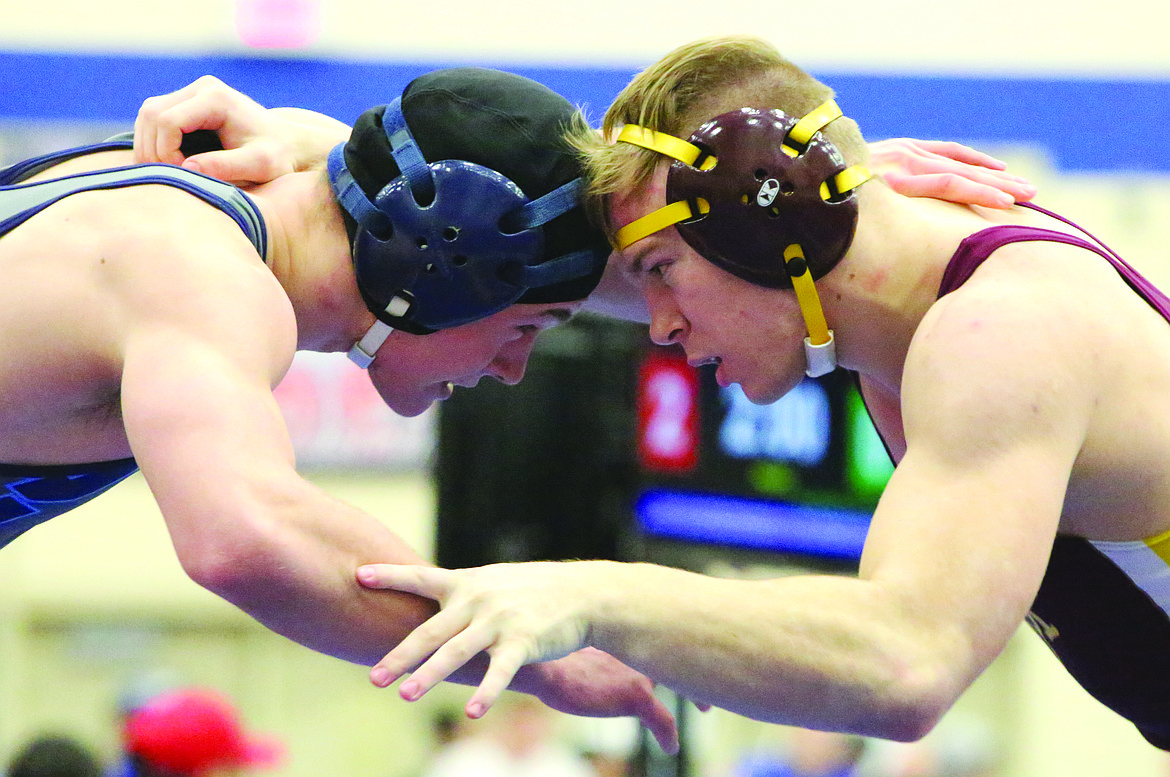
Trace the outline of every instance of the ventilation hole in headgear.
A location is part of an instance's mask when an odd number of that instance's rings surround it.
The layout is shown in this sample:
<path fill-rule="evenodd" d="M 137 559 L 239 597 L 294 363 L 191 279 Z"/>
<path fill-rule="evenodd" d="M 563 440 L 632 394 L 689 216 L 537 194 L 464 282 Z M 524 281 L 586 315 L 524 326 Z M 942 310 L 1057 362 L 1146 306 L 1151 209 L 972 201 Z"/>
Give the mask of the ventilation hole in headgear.
<path fill-rule="evenodd" d="M 699 221 L 704 218 L 707 214 L 700 205 L 700 200 L 693 198 L 688 200 L 691 216 L 678 222 L 680 224 L 691 224 Z M 706 204 L 704 201 L 703 205 L 705 208 Z"/>
<path fill-rule="evenodd" d="M 768 216 L 772 218 L 776 218 L 781 215 L 780 208 L 773 206 L 767 209 Z"/>
<path fill-rule="evenodd" d="M 426 250 L 428 247 L 428 240 L 424 237 L 419 237 L 416 239 L 416 243 L 419 250 Z"/>
<path fill-rule="evenodd" d="M 699 149 L 699 154 L 691 164 L 692 167 L 705 172 L 714 169 L 718 161 L 713 148 L 706 144 L 701 142 L 693 143 Z"/>
<path fill-rule="evenodd" d="M 468 257 L 461 255 L 455 255 L 452 259 L 452 264 L 458 267 L 462 267 L 468 263 Z"/>
<path fill-rule="evenodd" d="M 754 172 L 754 176 L 757 181 L 763 181 L 768 178 L 768 171 L 763 168 L 757 168 Z"/>
<path fill-rule="evenodd" d="M 795 186 L 791 181 L 786 181 L 780 185 L 780 190 L 782 195 L 789 196 L 795 193 Z"/>
<path fill-rule="evenodd" d="M 460 231 L 458 227 L 453 226 L 449 226 L 443 229 L 442 235 L 444 239 L 449 242 L 455 241 L 458 237 Z"/>

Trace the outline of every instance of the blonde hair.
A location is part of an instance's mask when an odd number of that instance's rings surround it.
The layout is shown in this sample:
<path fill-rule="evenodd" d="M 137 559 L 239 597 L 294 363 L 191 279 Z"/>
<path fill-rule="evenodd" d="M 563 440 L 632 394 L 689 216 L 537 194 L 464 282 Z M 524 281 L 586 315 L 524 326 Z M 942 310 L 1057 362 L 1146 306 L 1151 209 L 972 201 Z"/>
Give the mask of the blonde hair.
<path fill-rule="evenodd" d="M 605 114 L 601 135 L 572 135 L 569 140 L 584 156 L 588 186 L 584 205 L 592 218 L 612 235 L 613 228 L 606 215 L 606 203 L 612 195 L 632 193 L 646 186 L 663 157 L 656 152 L 623 143 L 609 143 L 623 124 L 634 124 L 686 139 L 704 122 L 716 116 L 743 107 L 776 108 L 799 118 L 834 96 L 832 89 L 783 57 L 771 43 L 751 35 L 705 38 L 679 47 L 642 72 L 623 89 Z M 868 159 L 868 149 L 854 121 L 841 117 L 823 131 L 852 165 Z"/>

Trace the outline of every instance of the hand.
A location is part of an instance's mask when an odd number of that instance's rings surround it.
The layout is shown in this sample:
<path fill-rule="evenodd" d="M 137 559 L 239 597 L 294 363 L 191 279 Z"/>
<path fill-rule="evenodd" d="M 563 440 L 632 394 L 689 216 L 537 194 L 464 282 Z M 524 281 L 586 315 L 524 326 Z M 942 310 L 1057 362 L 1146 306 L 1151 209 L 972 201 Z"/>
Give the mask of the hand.
<path fill-rule="evenodd" d="M 472 569 L 450 570 L 431 567 L 381 564 L 359 567 L 358 580 L 368 588 L 388 588 L 433 599 L 440 603 L 440 611 L 413 631 L 375 666 L 370 674 L 375 684 L 386 686 L 413 669 L 412 676 L 400 689 L 400 694 L 410 701 L 418 698 L 484 650 L 490 655 L 490 665 L 468 707 L 481 716 L 510 684 L 517 671 L 526 664 L 561 658 L 583 647 L 587 625 L 574 615 L 580 602 L 567 593 L 555 594 L 554 579 L 566 577 L 562 571 L 574 565 L 549 562 L 522 564 L 499 564 Z"/>
<path fill-rule="evenodd" d="M 1006 172 L 1006 165 L 995 158 L 959 143 L 944 141 L 924 141 L 905 138 L 898 138 L 870 144 L 871 157 L 868 166 L 876 174 L 884 178 L 893 190 L 906 196 L 936 198 L 958 203 L 1006 209 L 1017 202 L 1031 200 L 1037 190 L 1024 179 Z"/>
<path fill-rule="evenodd" d="M 213 76 L 204 76 L 177 92 L 149 98 L 143 102 L 136 120 L 134 149 L 136 162 L 159 162 L 178 165 L 236 184 L 263 183 L 287 173 L 305 169 L 324 157 L 332 146 L 348 137 L 349 128 L 342 123 L 313 112 L 287 108 L 267 109 Z M 224 149 L 184 157 L 180 149 L 184 135 L 199 130 L 216 132 Z"/>
<path fill-rule="evenodd" d="M 522 690 L 530 692 L 551 708 L 573 715 L 589 717 L 635 717 L 655 738 L 664 752 L 672 754 L 679 751 L 679 737 L 674 717 L 663 702 L 654 695 L 654 684 L 649 679 L 603 651 L 587 647 L 558 660 L 529 667 L 536 676 L 536 683 L 524 680 Z M 710 705 L 700 705 L 701 710 Z"/>
<path fill-rule="evenodd" d="M 484 650 L 490 657 L 489 666 L 465 710 L 474 719 L 486 713 L 524 665 L 559 659 L 536 667 L 534 693 L 550 707 L 573 714 L 591 716 L 637 715 L 668 753 L 677 750 L 677 733 L 672 715 L 654 695 L 651 681 L 603 652 L 584 647 L 588 631 L 587 604 L 598 589 L 598 566 L 607 562 L 536 562 L 520 564 L 499 564 L 474 569 L 447 570 L 421 566 L 369 565 L 359 568 L 357 578 L 365 587 L 393 589 L 439 600 L 442 610 L 415 630 L 371 670 L 371 681 L 383 688 L 414 669 L 398 691 L 405 700 L 414 701 Z"/>

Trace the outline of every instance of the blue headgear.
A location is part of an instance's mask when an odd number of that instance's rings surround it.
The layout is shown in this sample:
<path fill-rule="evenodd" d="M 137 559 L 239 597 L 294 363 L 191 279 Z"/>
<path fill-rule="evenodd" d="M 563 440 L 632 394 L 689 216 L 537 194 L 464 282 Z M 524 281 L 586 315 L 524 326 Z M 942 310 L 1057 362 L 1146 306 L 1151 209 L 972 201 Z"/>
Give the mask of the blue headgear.
<path fill-rule="evenodd" d="M 358 287 L 367 305 L 379 322 L 350 353 L 364 367 L 393 327 L 421 335 L 484 318 L 518 301 L 564 301 L 585 298 L 600 277 L 607 253 L 600 233 L 588 225 L 578 208 L 582 185 L 574 157 L 556 134 L 552 137 L 537 137 L 554 126 L 562 129 L 568 103 L 538 84 L 518 76 L 479 69 L 458 69 L 432 74 L 424 89 L 406 90 L 419 101 L 438 101 L 439 109 L 429 106 L 430 113 L 458 111 L 459 126 L 443 122 L 436 131 L 466 135 L 477 154 L 501 167 L 515 155 L 546 156 L 552 161 L 533 173 L 525 160 L 516 162 L 530 189 L 545 188 L 546 192 L 531 200 L 517 183 L 491 167 L 461 158 L 446 158 L 428 163 L 403 114 L 401 98 L 362 116 L 349 142 L 333 148 L 328 160 L 328 175 L 338 201 L 351 220 L 352 254 Z M 350 167 L 368 162 L 361 156 L 388 149 L 397 172 L 384 160 L 379 168 L 396 174 L 370 198 L 370 174 L 363 187 Z M 576 209 L 577 218 L 551 258 L 544 225 Z M 510 102 L 505 106 L 495 104 L 490 90 L 474 89 L 481 104 L 469 106 L 466 92 L 485 81 Z M 485 122 L 499 122 L 501 116 L 508 122 L 486 139 L 475 138 Z M 536 116 L 513 116 L 512 107 Z M 545 104 L 532 100 L 534 89 Z M 380 123 L 376 139 L 370 133 Z"/>

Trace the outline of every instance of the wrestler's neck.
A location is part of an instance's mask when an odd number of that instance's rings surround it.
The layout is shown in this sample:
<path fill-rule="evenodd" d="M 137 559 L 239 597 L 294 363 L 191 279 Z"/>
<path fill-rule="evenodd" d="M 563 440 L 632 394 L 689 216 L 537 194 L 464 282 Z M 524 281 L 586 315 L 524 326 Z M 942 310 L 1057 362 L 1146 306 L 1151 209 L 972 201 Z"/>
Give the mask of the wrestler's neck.
<path fill-rule="evenodd" d="M 863 200 L 855 238 L 845 259 L 817 284 L 830 325 L 837 332 L 839 363 L 895 392 L 899 391 L 903 365 L 912 339 L 926 313 L 936 301 L 943 274 L 960 241 L 988 224 L 969 208 L 931 199 L 902 197 L 883 187 L 873 187 Z"/>
<path fill-rule="evenodd" d="M 298 349 L 326 352 L 346 351 L 374 321 L 357 290 L 344 223 L 319 173 L 291 173 L 250 191 L 265 219 L 269 236 L 268 266 L 284 289 L 295 311 L 298 328 Z"/>

